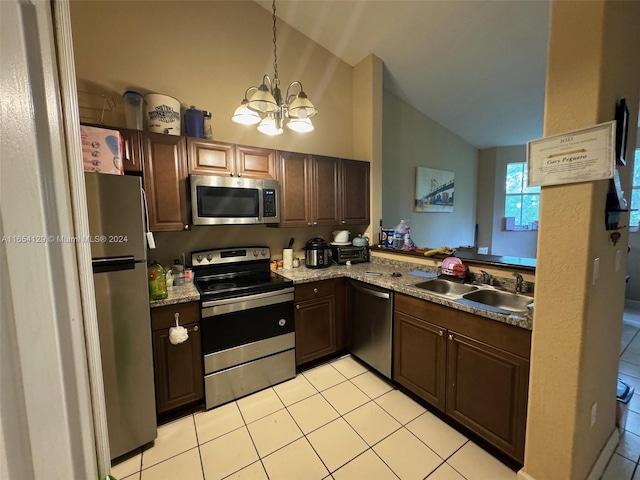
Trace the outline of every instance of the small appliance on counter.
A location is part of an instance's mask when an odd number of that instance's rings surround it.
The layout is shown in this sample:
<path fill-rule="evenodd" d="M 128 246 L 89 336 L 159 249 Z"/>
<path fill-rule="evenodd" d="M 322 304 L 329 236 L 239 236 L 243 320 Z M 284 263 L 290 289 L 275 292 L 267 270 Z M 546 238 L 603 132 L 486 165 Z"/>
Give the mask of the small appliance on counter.
<path fill-rule="evenodd" d="M 323 238 L 316 237 L 318 238 L 313 238 L 308 241 L 303 249 L 305 252 L 305 263 L 308 268 L 325 268 L 331 266 L 331 248 Z"/>
<path fill-rule="evenodd" d="M 347 264 L 349 261 L 351 264 L 369 262 L 369 248 L 366 246 L 353 246 L 349 245 L 345 246 L 338 246 L 334 245 L 331 247 L 332 253 L 332 261 L 341 265 Z"/>

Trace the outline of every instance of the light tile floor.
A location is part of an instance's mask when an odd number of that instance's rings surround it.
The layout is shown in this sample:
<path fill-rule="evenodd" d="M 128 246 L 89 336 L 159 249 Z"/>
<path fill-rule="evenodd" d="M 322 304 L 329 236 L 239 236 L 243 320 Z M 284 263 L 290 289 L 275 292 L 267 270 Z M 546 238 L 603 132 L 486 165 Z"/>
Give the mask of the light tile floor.
<path fill-rule="evenodd" d="M 516 473 L 357 361 L 347 356 L 299 374 L 296 378 L 217 408 L 192 414 L 159 427 L 157 439 L 153 445 L 113 467 L 112 473 L 118 480 L 207 480 L 230 479 L 261 480 L 372 480 L 399 479 L 460 480 L 516 480 Z"/>
<path fill-rule="evenodd" d="M 640 480 L 640 468 L 638 464 L 640 460 L 640 327 L 640 310 L 626 309 L 623 320 L 623 329 L 620 349 L 619 378 L 626 383 L 635 388 L 635 393 L 628 405 L 626 429 L 602 477 L 603 480 Z"/>
<path fill-rule="evenodd" d="M 354 359 L 346 356 L 300 374 L 296 378 L 212 410 L 195 413 L 159 427 L 154 445 L 113 466 L 112 473 L 118 480 L 207 480 L 230 479 L 257 480 L 366 480 L 406 479 L 451 480 L 516 480 L 516 473 Z M 602 480 L 640 480 L 640 395 L 634 395 L 629 405 L 627 429 L 605 471 Z M 620 378 L 640 392 L 640 310 L 626 310 L 620 353 Z"/>

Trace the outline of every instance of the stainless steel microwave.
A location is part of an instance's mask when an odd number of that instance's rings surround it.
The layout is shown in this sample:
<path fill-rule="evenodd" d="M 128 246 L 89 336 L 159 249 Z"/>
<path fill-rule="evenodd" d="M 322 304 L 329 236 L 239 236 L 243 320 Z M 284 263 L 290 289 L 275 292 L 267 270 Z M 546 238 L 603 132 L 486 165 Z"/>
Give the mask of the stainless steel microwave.
<path fill-rule="evenodd" d="M 190 180 L 192 211 L 192 220 L 194 225 L 262 224 L 279 223 L 280 219 L 279 210 L 279 183 L 274 180 L 248 179 L 244 178 L 201 175 L 190 175 Z"/>

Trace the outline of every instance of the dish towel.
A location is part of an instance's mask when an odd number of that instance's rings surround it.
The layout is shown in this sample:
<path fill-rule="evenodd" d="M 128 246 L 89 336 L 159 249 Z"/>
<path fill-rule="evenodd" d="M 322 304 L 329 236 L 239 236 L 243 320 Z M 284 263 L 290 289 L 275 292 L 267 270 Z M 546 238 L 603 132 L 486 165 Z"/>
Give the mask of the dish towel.
<path fill-rule="evenodd" d="M 188 338 L 188 332 L 186 328 L 179 325 L 179 313 L 175 313 L 174 317 L 176 322 L 176 326 L 169 329 L 169 339 L 172 345 L 176 345 L 185 342 Z"/>
<path fill-rule="evenodd" d="M 416 270 L 408 272 L 408 275 L 411 275 L 424 278 L 436 278 L 437 274 L 435 273 L 419 271 L 420 270 Z"/>

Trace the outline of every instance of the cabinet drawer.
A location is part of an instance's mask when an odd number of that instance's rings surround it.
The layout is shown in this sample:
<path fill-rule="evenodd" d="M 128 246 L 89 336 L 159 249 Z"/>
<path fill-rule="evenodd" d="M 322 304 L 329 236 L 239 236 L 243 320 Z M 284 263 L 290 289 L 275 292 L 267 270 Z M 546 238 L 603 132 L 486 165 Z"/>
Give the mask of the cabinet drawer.
<path fill-rule="evenodd" d="M 326 280 L 324 281 L 314 282 L 302 285 L 295 285 L 294 298 L 295 302 L 307 300 L 335 294 L 335 280 Z"/>
<path fill-rule="evenodd" d="M 179 324 L 182 326 L 189 323 L 200 322 L 200 313 L 199 302 L 187 302 L 189 303 L 184 303 L 159 307 L 151 309 L 151 316 L 152 330 L 155 331 L 169 328 L 175 325 L 174 313 L 179 313 Z"/>

